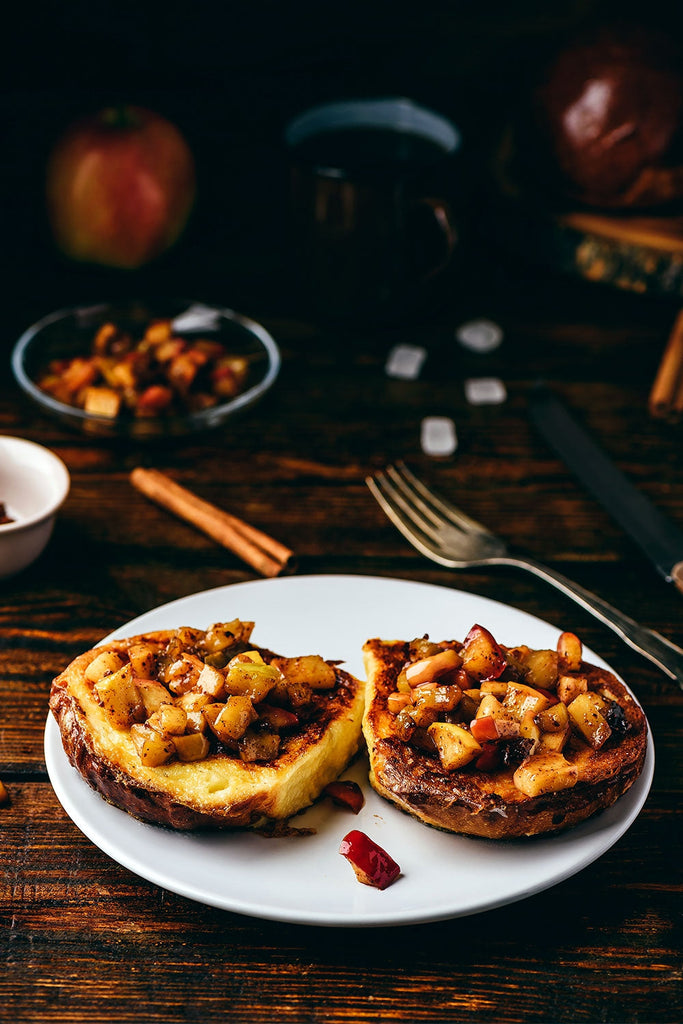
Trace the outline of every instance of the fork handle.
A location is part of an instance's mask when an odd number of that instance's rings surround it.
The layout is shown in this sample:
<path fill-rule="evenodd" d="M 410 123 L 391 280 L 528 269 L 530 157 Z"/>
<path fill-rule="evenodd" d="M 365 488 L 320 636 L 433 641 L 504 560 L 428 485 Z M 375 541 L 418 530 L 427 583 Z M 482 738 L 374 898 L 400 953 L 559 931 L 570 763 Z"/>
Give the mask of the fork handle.
<path fill-rule="evenodd" d="M 597 596 L 556 571 L 531 559 L 511 557 L 500 559 L 502 563 L 528 570 L 554 586 L 615 632 L 624 642 L 653 663 L 683 688 L 683 650 L 658 633 L 641 625 Z"/>

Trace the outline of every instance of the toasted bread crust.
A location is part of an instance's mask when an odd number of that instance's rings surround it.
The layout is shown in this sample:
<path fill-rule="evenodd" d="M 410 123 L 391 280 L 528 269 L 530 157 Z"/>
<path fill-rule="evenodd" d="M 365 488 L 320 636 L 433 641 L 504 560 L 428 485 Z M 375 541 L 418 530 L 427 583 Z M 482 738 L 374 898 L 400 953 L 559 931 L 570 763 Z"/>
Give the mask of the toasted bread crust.
<path fill-rule="evenodd" d="M 421 821 L 444 830 L 494 839 L 511 838 L 551 833 L 573 826 L 615 802 L 630 787 L 642 770 L 647 746 L 647 725 L 643 712 L 620 681 L 613 674 L 594 666 L 584 664 L 590 688 L 607 689 L 623 710 L 630 727 L 624 736 L 597 751 L 583 745 L 565 755 L 578 769 L 578 781 L 574 787 L 534 797 L 527 797 L 513 784 L 511 768 L 487 773 L 469 770 L 444 771 L 437 755 L 426 753 L 397 738 L 393 715 L 387 709 L 387 696 L 396 689 L 396 678 L 408 658 L 409 646 L 407 642 L 371 639 L 364 645 L 363 654 L 368 679 L 363 730 L 369 752 L 371 785 L 378 793 Z"/>
<path fill-rule="evenodd" d="M 333 690 L 315 694 L 315 710 L 301 729 L 287 736 L 276 759 L 269 762 L 246 762 L 219 751 L 197 762 L 172 762 L 153 768 L 144 767 L 136 753 L 128 730 L 115 728 L 97 701 L 84 673 L 91 661 L 104 650 L 124 652 L 133 644 L 152 640 L 165 644 L 172 637 L 172 631 L 157 631 L 100 646 L 77 657 L 52 683 L 49 705 L 60 731 L 63 747 L 70 762 L 93 789 L 97 790 L 106 800 L 142 820 L 182 830 L 210 827 L 236 828 L 251 827 L 285 819 L 315 801 L 326 784 L 336 778 L 356 752 L 359 745 L 364 685 L 335 665 L 336 684 Z M 262 648 L 254 647 L 268 663 L 275 655 Z"/>

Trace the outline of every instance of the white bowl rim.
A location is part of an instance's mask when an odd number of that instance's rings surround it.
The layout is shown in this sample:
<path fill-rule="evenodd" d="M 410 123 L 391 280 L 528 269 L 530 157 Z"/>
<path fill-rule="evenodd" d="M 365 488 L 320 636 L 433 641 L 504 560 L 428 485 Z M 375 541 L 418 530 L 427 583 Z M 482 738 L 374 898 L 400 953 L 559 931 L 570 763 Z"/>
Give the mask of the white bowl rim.
<path fill-rule="evenodd" d="M 7 442 L 10 447 L 21 447 L 34 450 L 41 456 L 50 467 L 50 472 L 58 487 L 58 492 L 51 502 L 40 511 L 31 516 L 9 523 L 0 525 L 0 536 L 5 536 L 13 533 L 17 533 L 39 524 L 54 515 L 65 501 L 70 489 L 70 474 L 64 462 L 50 449 L 36 442 L 13 435 L 0 434 L 0 448 Z"/>
<path fill-rule="evenodd" d="M 256 337 L 263 347 L 268 357 L 267 370 L 262 380 L 226 403 L 182 417 L 174 417 L 192 427 L 201 427 L 221 413 L 234 412 L 257 401 L 271 387 L 278 375 L 281 367 L 281 356 L 279 347 L 270 333 L 259 323 L 227 307 L 210 305 L 212 310 L 237 324 Z M 21 334 L 14 347 L 11 358 L 12 370 L 19 386 L 41 406 L 59 415 L 85 422 L 98 422 L 111 427 L 117 426 L 110 418 L 95 415 L 77 407 L 58 401 L 37 386 L 24 370 L 24 360 L 27 348 L 33 340 L 45 327 L 69 316 L 78 314 L 83 306 L 68 306 L 46 315 L 30 326 Z M 88 310 L 106 309 L 116 303 L 108 302 L 88 304 Z M 190 306 L 192 300 L 179 299 L 180 304 L 187 302 Z"/>

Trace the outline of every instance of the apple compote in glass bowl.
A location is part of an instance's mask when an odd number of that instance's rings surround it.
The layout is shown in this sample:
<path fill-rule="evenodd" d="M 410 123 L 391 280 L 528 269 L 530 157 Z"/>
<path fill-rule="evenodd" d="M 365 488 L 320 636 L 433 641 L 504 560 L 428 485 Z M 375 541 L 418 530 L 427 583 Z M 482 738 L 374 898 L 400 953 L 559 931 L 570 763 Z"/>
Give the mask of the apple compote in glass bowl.
<path fill-rule="evenodd" d="M 42 410 L 83 431 L 105 437 L 160 438 L 191 433 L 222 425 L 229 417 L 251 406 L 272 387 L 281 366 L 277 343 L 261 325 L 229 309 L 187 300 L 156 302 L 133 301 L 72 308 L 51 313 L 26 330 L 16 344 L 12 357 L 12 370 L 20 387 Z"/>

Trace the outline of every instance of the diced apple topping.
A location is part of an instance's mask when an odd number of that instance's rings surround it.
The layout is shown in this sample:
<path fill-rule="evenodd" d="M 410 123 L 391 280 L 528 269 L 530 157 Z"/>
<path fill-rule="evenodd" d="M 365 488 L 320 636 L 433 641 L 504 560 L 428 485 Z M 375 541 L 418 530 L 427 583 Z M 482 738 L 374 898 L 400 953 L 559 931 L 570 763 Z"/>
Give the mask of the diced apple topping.
<path fill-rule="evenodd" d="M 130 727 L 133 723 L 140 720 L 144 714 L 144 707 L 140 692 L 134 680 L 131 665 L 126 663 L 117 672 L 105 677 L 94 684 L 94 691 L 103 706 L 109 714 L 115 725 L 122 729 Z"/>
<path fill-rule="evenodd" d="M 131 727 L 131 737 L 140 758 L 141 763 L 146 767 L 157 767 L 169 761 L 176 749 L 172 739 L 158 732 L 147 724 L 136 724 Z"/>
<path fill-rule="evenodd" d="M 520 722 L 520 735 L 524 738 L 531 741 L 531 750 L 534 751 L 539 743 L 541 736 L 541 731 L 534 716 L 534 712 L 530 710 L 524 714 Z"/>
<path fill-rule="evenodd" d="M 551 688 L 557 679 L 558 669 L 558 656 L 555 651 L 547 650 L 528 650 L 524 663 L 524 681 L 532 688 Z"/>
<path fill-rule="evenodd" d="M 462 659 L 456 651 L 451 649 L 446 649 L 430 656 L 419 660 L 408 666 L 405 671 L 406 680 L 412 688 L 426 683 L 430 683 L 447 672 L 459 668 L 462 664 Z"/>
<path fill-rule="evenodd" d="M 185 653 L 181 653 L 179 657 L 170 663 L 165 673 L 165 678 L 171 691 L 175 694 L 181 694 L 194 688 L 204 665 L 196 655 Z"/>
<path fill-rule="evenodd" d="M 412 702 L 409 694 L 399 692 L 389 693 L 387 700 L 387 705 L 388 709 L 391 713 L 396 714 Z"/>
<path fill-rule="evenodd" d="M 92 686 L 94 696 L 117 728 L 130 730 L 131 739 L 143 765 L 156 768 L 176 757 L 179 761 L 199 761 L 214 751 L 246 761 L 270 761 L 277 757 L 283 742 L 315 713 L 316 698 L 335 687 L 337 675 L 334 665 L 315 655 L 266 661 L 260 652 L 248 647 L 254 622 L 233 621 L 213 624 L 207 631 L 186 627 L 176 630 L 167 643 L 143 639 L 117 651 L 103 651 L 95 655 L 85 670 L 85 677 Z M 453 693 L 447 700 L 442 694 L 436 700 L 439 707 L 455 706 L 458 697 Z"/>
<path fill-rule="evenodd" d="M 292 658 L 277 658 L 272 662 L 292 684 L 305 684 L 314 690 L 321 689 L 330 689 L 335 685 L 336 677 L 333 667 L 317 655 L 312 655 Z"/>
<path fill-rule="evenodd" d="M 85 678 L 89 681 L 96 682 L 103 678 L 116 672 L 124 666 L 124 659 L 117 653 L 113 651 L 104 651 L 92 660 L 85 670 Z"/>
<path fill-rule="evenodd" d="M 499 677 L 505 666 L 505 657 L 501 648 L 495 640 L 489 630 L 479 624 L 475 624 L 466 637 L 461 652 L 463 665 L 468 674 L 476 679 L 494 679 Z"/>
<path fill-rule="evenodd" d="M 573 787 L 576 783 L 578 778 L 578 770 L 576 766 L 567 761 L 561 753 L 551 752 L 545 752 L 531 755 L 514 772 L 513 779 L 515 786 L 527 796 L 532 797 Z"/>
<path fill-rule="evenodd" d="M 588 691 L 588 683 L 587 676 L 578 675 L 561 675 L 558 679 L 556 690 L 557 695 L 561 702 L 567 705 L 573 701 L 580 693 Z"/>
<path fill-rule="evenodd" d="M 138 643 L 130 646 L 128 650 L 129 659 L 134 673 L 138 676 L 149 679 L 153 678 L 156 665 L 156 658 L 158 646 L 148 643 Z"/>
<path fill-rule="evenodd" d="M 628 720 L 613 693 L 592 691 L 582 658 L 583 648 L 578 636 L 566 631 L 559 636 L 556 650 L 536 650 L 526 647 L 501 647 L 485 627 L 474 625 L 461 646 L 452 641 L 435 646 L 425 637 L 408 645 L 409 660 L 397 677 L 396 690 L 387 695 L 386 708 L 393 717 L 395 737 L 424 753 L 438 757 L 444 771 L 494 771 L 504 768 L 512 770 L 514 784 L 528 797 L 574 785 L 578 772 L 564 754 L 587 742 L 596 751 L 613 735 L 620 736 L 629 730 Z"/>
<path fill-rule="evenodd" d="M 481 746 L 469 731 L 463 727 L 455 724 L 436 722 L 429 726 L 428 731 L 436 746 L 443 767 L 448 771 L 465 766 L 477 756 L 482 750 Z"/>
<path fill-rule="evenodd" d="M 173 736 L 182 735 L 185 731 L 187 723 L 187 713 L 179 706 L 165 703 L 160 706 L 158 710 L 148 717 L 146 724 L 153 728 L 165 736 Z"/>
<path fill-rule="evenodd" d="M 210 728 L 221 741 L 228 744 L 235 744 L 244 734 L 251 723 L 258 717 L 252 701 L 247 695 L 235 695 L 228 698 L 227 704 L 212 704 L 207 706 L 203 712 Z"/>
<path fill-rule="evenodd" d="M 479 688 L 481 694 L 491 694 L 500 700 L 505 696 L 508 685 L 508 681 L 495 679 L 496 680 L 482 680 Z"/>
<path fill-rule="evenodd" d="M 602 713 L 606 707 L 606 702 L 600 695 L 592 692 L 586 692 L 578 695 L 567 707 L 568 714 L 573 724 L 592 748 L 597 749 L 603 746 L 611 734 L 611 728 Z"/>
<path fill-rule="evenodd" d="M 204 664 L 197 679 L 195 686 L 199 691 L 212 697 L 218 697 L 225 692 L 225 678 L 222 673 L 210 665 Z"/>
<path fill-rule="evenodd" d="M 474 719 L 470 724 L 469 730 L 473 738 L 480 744 L 487 741 L 496 741 L 499 737 L 498 727 L 496 719 L 491 715 L 486 715 Z"/>
<path fill-rule="evenodd" d="M 200 732 L 192 732 L 186 734 L 175 736 L 173 741 L 178 759 L 185 762 L 195 761 L 204 759 L 208 755 L 210 748 L 210 744 L 208 739 Z"/>
<path fill-rule="evenodd" d="M 581 641 L 574 633 L 568 632 L 563 632 L 558 639 L 557 646 L 557 651 L 559 662 L 559 666 L 562 672 L 578 672 L 581 668 L 583 653 L 583 649 Z"/>
<path fill-rule="evenodd" d="M 491 693 L 485 693 L 481 690 L 481 698 L 475 716 L 476 719 L 488 717 L 499 717 L 507 713 L 505 708 L 495 696 Z"/>
<path fill-rule="evenodd" d="M 552 704 L 551 699 L 536 689 L 525 684 L 511 681 L 502 704 L 506 711 L 521 721 L 529 711 L 534 715 L 538 714 Z"/>
<path fill-rule="evenodd" d="M 544 732 L 551 732 L 551 733 L 563 731 L 569 724 L 569 715 L 566 707 L 563 703 L 559 702 L 538 713 L 537 720 L 540 727 Z"/>

